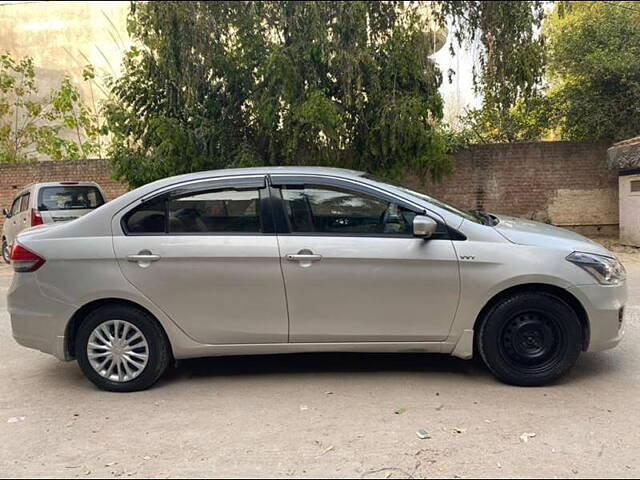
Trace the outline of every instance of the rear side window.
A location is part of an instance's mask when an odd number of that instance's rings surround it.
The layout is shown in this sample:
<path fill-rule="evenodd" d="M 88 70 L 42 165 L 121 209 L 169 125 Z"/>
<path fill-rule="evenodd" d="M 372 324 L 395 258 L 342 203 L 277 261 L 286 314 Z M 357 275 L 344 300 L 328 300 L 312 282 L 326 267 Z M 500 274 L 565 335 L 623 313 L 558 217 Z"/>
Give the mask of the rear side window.
<path fill-rule="evenodd" d="M 221 190 L 206 192 L 200 192 L 193 195 L 171 198 L 168 203 L 169 221 L 169 233 L 258 233 L 262 232 L 260 213 L 260 197 L 258 189 L 248 190 Z"/>
<path fill-rule="evenodd" d="M 53 210 L 69 210 L 94 209 L 104 204 L 104 199 L 98 188 L 91 186 L 53 186 L 51 187 L 44 187 L 40 189 L 38 196 L 38 209 L 42 211 Z"/>
<path fill-rule="evenodd" d="M 21 197 L 20 210 L 20 212 L 22 212 L 26 211 L 29 207 L 30 193 L 27 193 Z"/>
<path fill-rule="evenodd" d="M 244 190 L 229 189 L 204 192 L 199 192 L 194 194 L 158 199 L 143 204 L 137 207 L 125 216 L 123 222 L 125 231 L 130 234 L 223 234 L 262 233 L 262 221 L 260 213 L 260 195 L 258 189 Z"/>
<path fill-rule="evenodd" d="M 134 209 L 124 217 L 124 223 L 125 229 L 127 233 L 138 234 L 151 234 L 166 233 L 165 221 L 166 217 L 165 203 L 165 199 L 161 199 L 145 203 Z"/>

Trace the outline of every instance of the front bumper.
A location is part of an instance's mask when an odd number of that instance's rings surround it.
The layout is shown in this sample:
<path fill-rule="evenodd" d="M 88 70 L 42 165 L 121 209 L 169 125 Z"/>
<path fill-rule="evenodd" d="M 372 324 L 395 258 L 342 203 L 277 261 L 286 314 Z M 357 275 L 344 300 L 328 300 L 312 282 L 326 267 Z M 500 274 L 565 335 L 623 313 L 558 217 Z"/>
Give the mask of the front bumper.
<path fill-rule="evenodd" d="M 62 360 L 69 360 L 66 348 L 65 331 L 69 320 L 75 310 L 75 306 L 63 303 L 46 296 L 41 293 L 34 273 L 18 273 L 13 276 L 12 283 L 7 296 L 7 305 L 11 320 L 13 338 L 21 345 L 53 355 Z"/>
<path fill-rule="evenodd" d="M 590 352 L 601 351 L 616 347 L 623 338 L 625 325 L 623 315 L 627 297 L 627 287 L 626 282 L 620 285 L 608 286 L 596 284 L 575 286 L 568 289 L 581 302 L 587 314 L 589 325 L 589 341 L 586 350 Z"/>

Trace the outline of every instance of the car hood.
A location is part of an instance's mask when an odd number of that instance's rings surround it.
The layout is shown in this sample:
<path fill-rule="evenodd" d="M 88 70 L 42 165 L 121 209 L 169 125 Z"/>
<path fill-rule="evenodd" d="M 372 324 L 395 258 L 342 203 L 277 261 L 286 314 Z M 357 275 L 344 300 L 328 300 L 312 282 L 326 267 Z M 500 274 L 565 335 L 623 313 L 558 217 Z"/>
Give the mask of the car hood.
<path fill-rule="evenodd" d="M 614 257 L 615 255 L 599 244 L 583 236 L 572 231 L 551 225 L 530 220 L 507 216 L 499 215 L 494 215 L 499 219 L 499 223 L 494 227 L 505 239 L 517 244 L 565 249 L 569 252 L 579 251 Z"/>

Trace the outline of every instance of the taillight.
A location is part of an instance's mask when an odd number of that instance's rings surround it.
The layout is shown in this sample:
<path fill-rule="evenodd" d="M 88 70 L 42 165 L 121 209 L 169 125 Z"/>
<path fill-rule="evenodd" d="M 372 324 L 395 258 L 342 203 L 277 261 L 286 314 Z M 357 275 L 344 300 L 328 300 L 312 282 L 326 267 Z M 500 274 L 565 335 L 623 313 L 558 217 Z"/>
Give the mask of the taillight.
<path fill-rule="evenodd" d="M 43 225 L 43 220 L 41 215 L 35 208 L 31 208 L 31 224 L 32 228 L 34 226 Z"/>
<path fill-rule="evenodd" d="M 16 242 L 14 242 L 10 255 L 11 265 L 15 272 L 33 272 L 39 269 L 46 261 L 43 257 L 27 249 Z"/>

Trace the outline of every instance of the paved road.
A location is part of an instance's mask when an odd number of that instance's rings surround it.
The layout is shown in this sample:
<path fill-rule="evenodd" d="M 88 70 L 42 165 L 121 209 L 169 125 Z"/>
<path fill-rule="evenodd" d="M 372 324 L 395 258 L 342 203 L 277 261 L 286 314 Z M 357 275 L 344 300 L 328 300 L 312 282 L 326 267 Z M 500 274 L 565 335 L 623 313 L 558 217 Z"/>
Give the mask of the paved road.
<path fill-rule="evenodd" d="M 630 274 L 632 296 L 626 339 L 618 349 L 604 353 L 583 355 L 570 375 L 555 386 L 533 389 L 514 388 L 497 383 L 484 369 L 472 363 L 437 355 L 303 355 L 194 360 L 182 363 L 150 391 L 132 394 L 111 394 L 98 391 L 83 378 L 75 363 L 62 363 L 46 355 L 17 346 L 12 339 L 4 297 L 11 278 L 9 268 L 0 268 L 0 476 L 111 477 L 339 477 L 522 477 L 637 477 L 640 473 L 640 369 L 640 262 L 631 255 L 622 255 Z M 428 430 L 433 438 L 421 441 L 415 434 L 420 427 Z M 523 433 L 536 433 L 525 443 L 519 438 Z"/>

